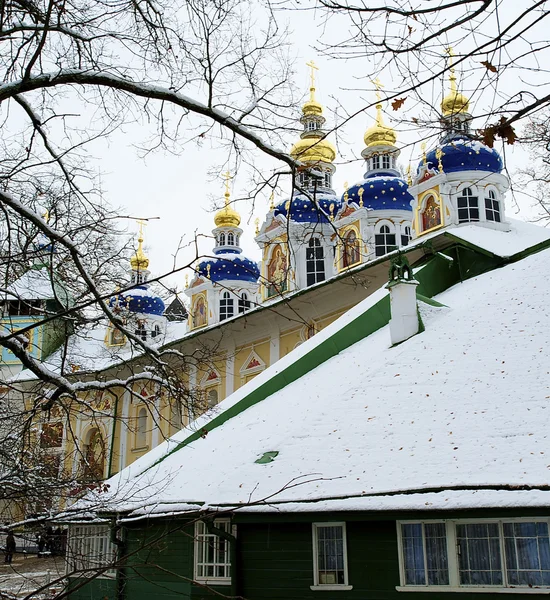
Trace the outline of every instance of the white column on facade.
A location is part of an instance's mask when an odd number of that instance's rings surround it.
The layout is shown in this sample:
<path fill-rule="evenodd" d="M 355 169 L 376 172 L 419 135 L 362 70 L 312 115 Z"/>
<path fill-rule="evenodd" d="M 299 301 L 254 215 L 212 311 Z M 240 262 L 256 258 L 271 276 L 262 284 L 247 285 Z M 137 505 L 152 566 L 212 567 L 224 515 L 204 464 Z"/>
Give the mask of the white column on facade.
<path fill-rule="evenodd" d="M 129 391 L 125 390 L 122 398 L 121 425 L 120 429 L 119 460 L 119 471 L 123 469 L 126 465 L 126 457 L 128 445 L 129 431 L 130 430 L 129 423 L 130 414 L 131 396 Z"/>
<path fill-rule="evenodd" d="M 156 398 L 155 397 L 152 430 L 152 434 L 151 439 L 152 449 L 159 445 L 160 439 L 160 430 L 162 422 L 162 417 L 160 413 L 161 409 L 161 398 L 160 389 L 157 389 Z"/>

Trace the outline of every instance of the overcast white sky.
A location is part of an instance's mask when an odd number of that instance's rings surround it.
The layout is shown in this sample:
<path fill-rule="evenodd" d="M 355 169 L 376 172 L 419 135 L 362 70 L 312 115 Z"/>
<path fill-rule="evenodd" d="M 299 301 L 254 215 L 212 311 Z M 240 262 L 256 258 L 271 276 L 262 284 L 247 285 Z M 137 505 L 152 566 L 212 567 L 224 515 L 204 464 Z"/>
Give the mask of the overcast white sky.
<path fill-rule="evenodd" d="M 154 276 L 171 270 L 180 239 L 190 243 L 197 232 L 209 235 L 213 225 L 213 198 L 221 206 L 223 195 L 222 178 L 212 179 L 211 171 L 224 163 L 226 155 L 206 142 L 199 149 L 193 144 L 186 144 L 177 156 L 160 151 L 141 157 L 138 148 L 151 133 L 136 126 L 127 126 L 110 137 L 108 145 L 102 142 L 95 145 L 95 155 L 103 172 L 103 185 L 107 200 L 129 214 L 147 218 L 160 217 L 146 227 L 146 247 L 151 260 L 150 268 Z M 313 58 L 318 65 L 318 99 L 324 104 L 329 127 L 334 125 L 334 110 L 353 112 L 374 99 L 373 86 L 369 81 L 379 75 L 387 90 L 397 89 L 400 83 L 397 72 L 390 67 L 378 72 L 375 65 L 364 60 L 344 61 L 323 57 L 314 48 L 321 29 L 333 39 L 346 33 L 337 19 L 324 24 L 319 22 L 319 29 L 311 27 L 312 13 L 287 14 L 286 18 L 294 32 L 292 38 L 295 56 L 296 87 L 306 94 L 309 86 L 309 74 L 305 63 Z M 339 156 L 334 183 L 337 192 L 342 194 L 344 181 L 351 183 L 361 178 L 364 171 L 362 160 L 356 160 L 363 148 L 363 133 L 372 123 L 375 114 L 373 109 L 367 115 L 360 115 L 344 128 L 338 141 Z M 410 96 L 405 104 L 406 111 L 395 113 L 386 105 L 386 121 L 398 128 L 398 144 L 403 148 L 400 163 L 416 165 L 421 152 L 419 143 L 428 132 L 399 123 L 400 116 L 428 118 L 427 109 Z M 493 88 L 480 81 L 480 71 L 458 71 L 464 92 L 473 91 L 472 114 L 484 114 L 494 102 Z M 257 261 L 261 255 L 254 242 L 254 220 L 257 216 L 262 222 L 270 201 L 266 197 L 251 213 L 251 205 L 242 201 L 237 207 L 243 218 L 242 226 L 244 233 L 242 244 L 246 254 Z M 516 91 L 525 85 L 524 78 L 529 77 L 534 83 L 547 75 L 537 71 L 529 72 L 509 70 L 500 77 L 502 89 Z M 506 149 L 506 164 L 511 173 L 528 161 L 526 154 L 517 145 Z M 448 82 L 437 81 L 422 93 L 435 106 L 439 106 L 443 85 L 447 90 Z M 524 198 L 521 202 L 521 212 L 509 200 L 508 215 L 528 219 L 534 215 L 529 200 Z M 234 197 L 244 194 L 249 182 L 248 175 L 243 168 L 232 183 Z M 183 266 L 194 254 L 194 248 L 179 252 L 177 264 Z M 170 285 L 182 289 L 184 285 L 184 273 L 166 279 Z M 209 253 L 213 241 L 207 239 L 201 241 L 201 251 Z M 512 0 L 504 0 L 500 5 L 508 10 L 514 10 Z M 495 23 L 487 22 L 483 25 L 489 32 Z M 441 54 L 449 41 L 441 39 Z M 289 147 L 298 136 L 289 135 Z M 127 230 L 136 231 L 137 227 L 130 223 Z M 273 166 L 265 159 L 265 167 Z M 482 127 L 483 118 L 475 127 Z M 434 139 L 427 147 L 435 145 Z"/>

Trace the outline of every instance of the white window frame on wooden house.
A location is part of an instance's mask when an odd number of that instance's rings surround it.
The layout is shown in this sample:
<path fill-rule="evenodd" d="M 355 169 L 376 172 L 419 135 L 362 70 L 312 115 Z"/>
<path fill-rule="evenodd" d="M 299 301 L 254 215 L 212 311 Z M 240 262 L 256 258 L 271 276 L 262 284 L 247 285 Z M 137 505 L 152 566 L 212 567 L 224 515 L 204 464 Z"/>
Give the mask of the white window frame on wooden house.
<path fill-rule="evenodd" d="M 353 586 L 349 585 L 348 574 L 347 553 L 346 522 L 329 522 L 325 523 L 312 523 L 313 549 L 313 557 L 314 585 L 310 586 L 310 590 L 344 591 L 353 589 Z M 341 535 L 338 539 L 333 541 L 333 544 L 341 543 L 342 557 L 341 567 L 327 568 L 326 556 L 325 555 L 324 566 L 319 559 L 321 549 L 326 555 L 327 547 L 327 541 L 321 534 L 322 529 L 341 528 Z M 337 583 L 338 576 L 338 570 L 342 575 L 341 581 Z M 332 561 L 339 556 L 337 552 L 334 556 L 329 557 Z"/>
<path fill-rule="evenodd" d="M 98 576 L 97 572 L 113 563 L 116 558 L 116 547 L 111 541 L 111 533 L 108 525 L 71 525 L 68 530 L 66 572 L 69 577 L 89 577 L 112 578 L 116 576 L 116 569 L 112 568 L 106 570 Z"/>
<path fill-rule="evenodd" d="M 399 591 L 487 593 L 533 593 L 550 594 L 550 518 L 527 518 L 511 519 L 473 519 L 418 521 L 397 521 L 397 530 L 399 554 L 400 585 L 395 588 Z M 413 535 L 408 538 L 417 540 L 407 544 L 404 534 L 405 526 L 414 526 L 420 535 Z M 535 535 L 519 531 L 517 525 L 534 525 Z M 478 532 L 468 531 L 467 526 L 478 526 Z M 479 526 L 486 526 L 487 535 L 482 535 Z M 426 535 L 428 528 L 438 535 Z M 472 582 L 477 577 L 480 583 Z M 541 578 L 536 582 L 538 572 Z M 489 578 L 495 583 L 487 583 Z"/>
<path fill-rule="evenodd" d="M 210 531 L 204 521 L 197 521 L 195 525 L 194 542 L 194 580 L 200 583 L 215 585 L 231 585 L 231 546 L 229 540 L 225 539 Z M 235 527 L 232 527 L 230 519 L 217 519 L 213 522 L 213 526 L 231 535 L 235 535 Z"/>

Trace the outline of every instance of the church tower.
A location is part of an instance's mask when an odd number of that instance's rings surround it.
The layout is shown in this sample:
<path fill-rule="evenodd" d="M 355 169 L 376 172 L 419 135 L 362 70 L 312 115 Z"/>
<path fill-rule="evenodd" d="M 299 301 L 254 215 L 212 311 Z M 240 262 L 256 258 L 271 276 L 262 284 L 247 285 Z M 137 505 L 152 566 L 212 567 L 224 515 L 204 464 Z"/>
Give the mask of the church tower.
<path fill-rule="evenodd" d="M 242 255 L 240 240 L 243 230 L 239 227 L 241 220 L 239 213 L 231 206 L 229 186 L 230 174 L 226 174 L 224 207 L 216 213 L 214 219 L 215 227 L 212 231 L 215 242 L 212 256 L 202 260 L 195 266 L 195 275 L 185 292 L 190 299 L 189 328 L 196 329 L 228 319 L 257 305 L 258 301 L 258 288 L 259 268 L 255 262 Z"/>
<path fill-rule="evenodd" d="M 149 260 L 143 250 L 143 228 L 144 222 L 140 221 L 140 228 L 136 253 L 130 258 L 130 277 L 129 288 L 113 296 L 109 302 L 111 310 L 122 318 L 127 328 L 143 341 L 154 344 L 158 344 L 165 340 L 167 320 L 164 314 L 165 305 L 162 299 L 150 289 L 149 278 Z M 124 335 L 113 325 L 109 324 L 105 339 L 107 347 L 126 346 L 127 341 Z"/>
<path fill-rule="evenodd" d="M 503 172 L 503 162 L 498 152 L 479 141 L 471 131 L 472 116 L 469 111 L 470 100 L 458 90 L 452 59 L 453 53 L 449 48 L 450 74 L 450 90 L 441 103 L 441 116 L 442 132 L 438 145 L 427 153 L 423 145 L 423 156 L 418 166 L 411 191 L 415 198 L 413 205 L 414 216 L 413 225 L 415 236 L 418 237 L 442 227 L 473 224 L 493 229 L 508 230 L 510 226 L 506 223 L 504 196 L 510 184 Z"/>
<path fill-rule="evenodd" d="M 337 152 L 324 131 L 325 119 L 322 106 L 316 99 L 315 73 L 316 65 L 312 61 L 306 65 L 311 68 L 310 98 L 303 106 L 300 121 L 303 128 L 300 138 L 291 148 L 290 155 L 302 165 L 295 170 L 292 197 L 272 206 L 256 239 L 262 250 L 262 300 L 278 297 L 286 292 L 304 288 L 329 278 L 334 272 L 333 258 L 335 229 L 332 222 L 340 206 L 340 201 L 332 187 L 332 177 L 336 169 L 334 162 Z"/>
<path fill-rule="evenodd" d="M 397 167 L 397 159 L 400 153 L 396 145 L 397 136 L 393 128 L 384 123 L 380 91 L 381 85 L 377 79 L 376 84 L 377 88 L 376 121 L 365 133 L 364 138 L 365 147 L 361 154 L 365 161 L 366 170 L 362 179 L 346 190 L 342 198 L 342 205 L 336 217 L 334 224 L 338 231 L 338 241 L 335 261 L 336 271 L 341 271 L 390 252 L 398 247 L 407 245 L 411 237 L 412 197 L 408 190 L 408 186 Z"/>

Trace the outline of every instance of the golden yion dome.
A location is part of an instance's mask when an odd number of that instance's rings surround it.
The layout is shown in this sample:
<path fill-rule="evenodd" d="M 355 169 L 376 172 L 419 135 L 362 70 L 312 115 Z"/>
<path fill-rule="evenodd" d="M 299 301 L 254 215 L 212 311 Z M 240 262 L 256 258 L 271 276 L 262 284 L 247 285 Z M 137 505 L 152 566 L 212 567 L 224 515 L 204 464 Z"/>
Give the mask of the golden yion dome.
<path fill-rule="evenodd" d="M 293 159 L 306 163 L 316 163 L 320 162 L 331 163 L 336 159 L 336 150 L 332 143 L 326 139 L 322 139 L 317 137 L 310 137 L 299 140 L 291 147 L 290 154 Z"/>
<path fill-rule="evenodd" d="M 444 97 L 441 103 L 442 114 L 446 116 L 463 113 L 468 113 L 469 105 L 469 99 L 458 91 L 455 86 L 448 95 Z"/>
<path fill-rule="evenodd" d="M 384 124 L 382 114 L 382 106 L 379 102 L 376 106 L 377 110 L 377 114 L 376 123 L 367 130 L 364 135 L 364 141 L 367 147 L 378 145 L 392 146 L 396 144 L 397 137 L 394 129 Z"/>
<path fill-rule="evenodd" d="M 138 247 L 135 254 L 130 258 L 130 264 L 132 269 L 136 271 L 139 270 L 146 270 L 149 264 L 149 260 L 143 251 L 142 245 L 144 240 L 143 239 L 141 232 L 138 238 Z"/>
<path fill-rule="evenodd" d="M 456 81 L 456 77 L 452 61 L 454 54 L 451 47 L 447 51 L 449 55 L 449 64 L 450 74 L 449 78 L 450 84 L 450 92 L 442 99 L 441 106 L 443 116 L 446 116 L 463 113 L 467 113 L 469 108 L 469 99 L 458 91 Z"/>
<path fill-rule="evenodd" d="M 217 212 L 214 218 L 214 222 L 217 227 L 239 227 L 241 220 L 241 218 L 238 212 L 231 207 L 229 201 L 230 195 L 228 190 L 226 190 L 225 195 L 225 206 Z"/>
<path fill-rule="evenodd" d="M 302 107 L 302 112 L 304 116 L 321 115 L 323 111 L 322 105 L 315 100 L 315 87 L 312 86 L 310 89 L 310 99 Z"/>

